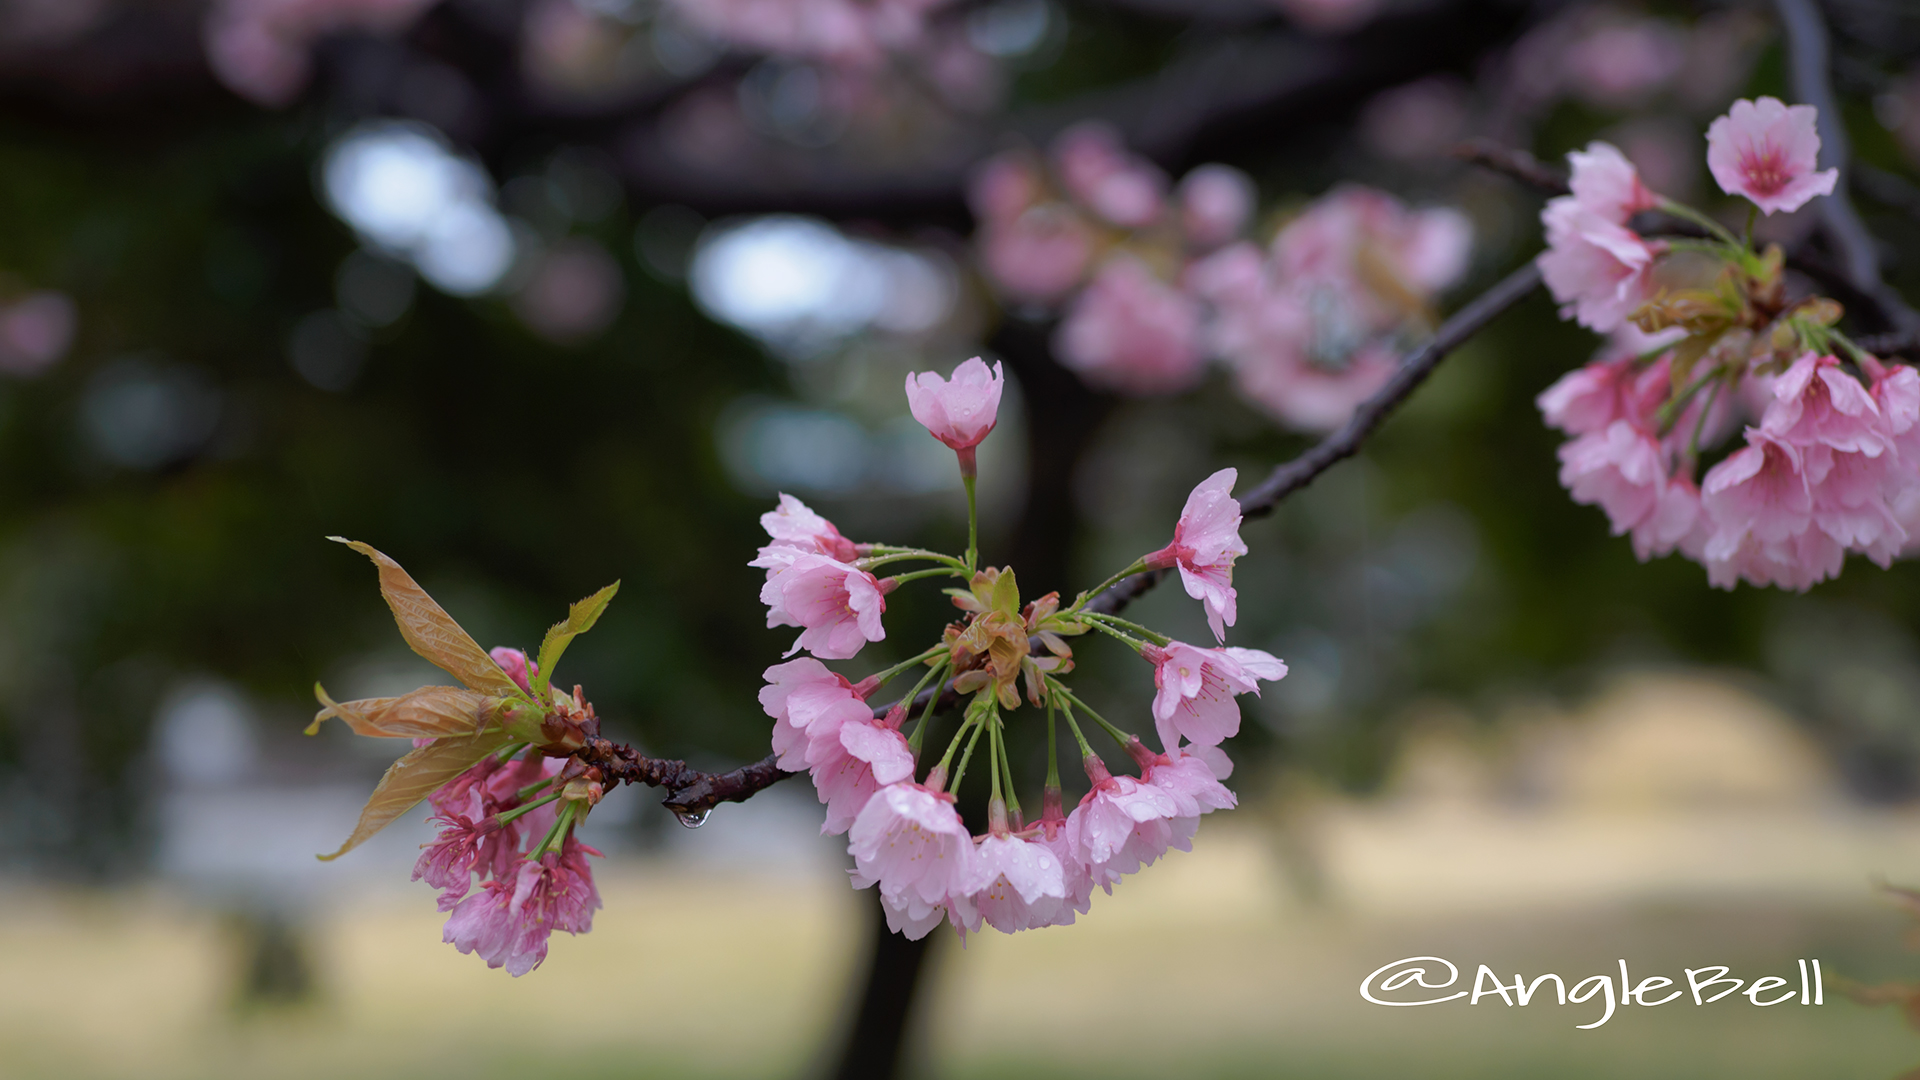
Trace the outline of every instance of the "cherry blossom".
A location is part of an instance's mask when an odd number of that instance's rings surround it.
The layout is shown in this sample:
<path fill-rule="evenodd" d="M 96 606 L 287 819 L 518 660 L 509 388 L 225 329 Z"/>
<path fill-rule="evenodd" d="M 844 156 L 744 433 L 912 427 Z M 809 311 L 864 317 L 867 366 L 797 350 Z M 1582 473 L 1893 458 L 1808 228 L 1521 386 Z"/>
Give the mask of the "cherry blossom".
<path fill-rule="evenodd" d="M 1817 128 L 1817 110 L 1811 105 L 1788 106 L 1776 98 L 1763 96 L 1756 101 L 1742 99 L 1734 103 L 1727 114 L 1714 120 L 1708 130 L 1708 166 L 1723 191 L 1748 198 L 1766 214 L 1794 211 L 1816 196 L 1832 194 L 1838 179 L 1837 169 L 1816 171 L 1820 140 Z"/>
<path fill-rule="evenodd" d="M 1249 550 L 1238 534 L 1242 517 L 1239 504 L 1230 496 L 1238 471 L 1229 467 L 1211 475 L 1192 490 L 1176 524 L 1173 539 L 1168 546 L 1142 558 L 1148 568 L 1177 567 L 1188 595 L 1203 602 L 1210 627 L 1218 640 L 1224 642 L 1224 629 L 1236 621 L 1236 593 L 1231 584 L 1234 561 Z"/>
<path fill-rule="evenodd" d="M 854 657 L 866 643 L 885 639 L 882 617 L 885 607 L 883 585 L 872 574 L 827 556 L 788 548 L 768 547 L 749 565 L 769 570 L 760 598 L 769 608 L 767 627 L 796 626 L 804 629 L 786 655 L 804 648 L 816 656 L 834 660 Z"/>
<path fill-rule="evenodd" d="M 523 690 L 531 693 L 530 678 L 538 674 L 538 665 L 527 657 L 522 650 L 501 646 L 490 650 L 489 655 L 514 682 Z"/>
<path fill-rule="evenodd" d="M 1157 167 L 1127 152 L 1117 132 L 1109 125 L 1090 120 L 1069 128 L 1056 138 L 1052 150 L 1055 166 L 1068 192 L 1085 207 L 1114 225 L 1135 229 L 1153 223 L 1165 209 L 1166 177 Z"/>
<path fill-rule="evenodd" d="M 1699 499 L 1691 484 L 1670 477 L 1666 450 L 1654 435 L 1624 419 L 1613 421 L 1606 429 L 1582 436 L 1560 447 L 1560 480 L 1578 504 L 1599 506 L 1608 516 L 1614 536 L 1631 533 L 1635 553 L 1641 561 L 1671 552 L 1694 531 L 1699 515 Z"/>
<path fill-rule="evenodd" d="M 1839 451 L 1856 452 L 1875 458 L 1891 448 L 1891 433 L 1882 422 L 1877 404 L 1865 386 L 1841 369 L 1837 358 L 1806 353 L 1772 383 L 1773 400 L 1768 406 L 1760 424 L 1768 433 L 1797 446 L 1823 445 Z"/>
<path fill-rule="evenodd" d="M 1642 182 L 1634 166 L 1619 149 L 1607 143 L 1595 141 L 1584 150 L 1569 153 L 1571 197 L 1583 208 L 1613 223 L 1623 225 L 1636 213 L 1656 207 L 1660 200 Z"/>
<path fill-rule="evenodd" d="M 1221 783 L 1216 769 L 1205 756 L 1184 748 L 1161 754 L 1136 755 L 1142 762 L 1146 782 L 1166 794 L 1173 802 L 1179 818 L 1191 819 L 1216 810 L 1233 809 L 1237 804 L 1237 797 Z"/>
<path fill-rule="evenodd" d="M 842 535 L 832 522 L 813 511 L 797 498 L 781 492 L 776 510 L 760 515 L 760 524 L 772 539 L 771 547 L 794 547 L 822 554 L 843 562 L 852 562 L 859 554 L 857 546 Z"/>
<path fill-rule="evenodd" d="M 1129 256 L 1119 256 L 1107 262 L 1070 308 L 1055 337 L 1055 349 L 1060 362 L 1092 385 L 1135 395 L 1166 394 L 1190 388 L 1202 375 L 1204 358 L 1199 347 L 1201 308 L 1189 295 L 1159 280 L 1142 262 Z"/>
<path fill-rule="evenodd" d="M 1180 803 L 1168 791 L 1130 776 L 1112 776 L 1098 757 L 1090 755 L 1082 762 L 1093 785 L 1068 818 L 1067 828 L 1075 860 L 1086 866 L 1094 882 L 1108 891 L 1126 875 L 1154 862 L 1172 846 L 1187 850 L 1198 818 L 1180 815 Z"/>
<path fill-rule="evenodd" d="M 871 719 L 871 711 L 864 701 L 872 686 L 857 686 L 812 657 L 804 657 L 767 668 L 763 674 L 768 684 L 759 691 L 759 700 L 766 713 L 776 721 L 772 741 L 781 768 L 794 773 L 809 767 L 813 759 L 826 754 L 814 749 L 815 743 L 839 744 L 838 728 L 850 719 Z"/>
<path fill-rule="evenodd" d="M 1657 251 L 1634 232 L 1602 216 L 1570 195 L 1550 200 L 1542 214 L 1549 248 L 1536 259 L 1542 276 L 1555 300 L 1562 304 L 1562 316 L 1573 315 L 1580 324 L 1602 333 L 1614 330 L 1651 295 L 1650 271 Z"/>
<path fill-rule="evenodd" d="M 1069 907 L 1064 868 L 1059 856 L 1044 842 L 1019 838 L 1005 833 L 994 833 L 978 842 L 979 877 L 989 883 L 973 893 L 954 897 L 951 909 L 956 925 L 966 930 L 978 930 L 981 920 L 1006 934 L 1053 924 L 1063 907 Z"/>
<path fill-rule="evenodd" d="M 947 906 L 950 897 L 968 895 L 984 887 L 980 863 L 971 837 L 954 808 L 951 796 L 908 781 L 884 786 L 869 799 L 849 830 L 849 852 L 856 862 L 851 874 L 857 889 L 878 884 L 883 901 L 902 919 L 908 938 L 921 937 L 940 921 L 930 913 Z"/>
<path fill-rule="evenodd" d="M 1286 663 L 1264 651 L 1241 648 L 1204 649 L 1174 640 L 1164 647 L 1148 645 L 1141 655 L 1155 665 L 1154 677 L 1157 691 L 1151 708 L 1162 745 L 1171 751 L 1183 738 L 1196 745 L 1213 746 L 1238 733 L 1241 716 L 1234 696 L 1247 692 L 1259 693 L 1257 680 L 1277 681 L 1287 675 Z"/>
<path fill-rule="evenodd" d="M 1014 299 L 1049 304 L 1060 301 L 1079 285 L 1093 258 L 1097 238 L 1085 221 L 1068 207 L 1052 203 L 1031 207 L 1011 219 L 984 223 L 978 241 L 985 270 L 1001 292 Z"/>
<path fill-rule="evenodd" d="M 911 413 L 933 436 L 958 453 L 964 475 L 974 476 L 974 449 L 995 427 L 1004 381 L 1002 366 L 997 360 L 990 370 L 980 358 L 974 357 L 956 367 L 950 381 L 933 372 L 909 373 L 905 385 Z"/>
<path fill-rule="evenodd" d="M 601 853 L 569 838 L 562 852 L 550 852 L 538 862 L 524 860 L 511 880 L 496 879 L 483 883 L 482 890 L 461 901 L 448 919 L 442 938 L 463 953 L 478 953 L 491 968 L 503 967 L 516 978 L 536 968 L 547 957 L 549 936 L 555 929 L 577 934 L 590 931 L 592 912 L 602 905 L 584 856 Z"/>
<path fill-rule="evenodd" d="M 1746 445 L 1709 470 L 1701 486 L 1702 502 L 1713 528 L 1702 551 L 1713 585 L 1729 588 L 1741 577 L 1757 585 L 1777 584 L 1802 590 L 1838 572 L 1844 553 L 1826 534 L 1812 529 L 1812 494 L 1801 450 L 1758 428 L 1747 428 Z"/>

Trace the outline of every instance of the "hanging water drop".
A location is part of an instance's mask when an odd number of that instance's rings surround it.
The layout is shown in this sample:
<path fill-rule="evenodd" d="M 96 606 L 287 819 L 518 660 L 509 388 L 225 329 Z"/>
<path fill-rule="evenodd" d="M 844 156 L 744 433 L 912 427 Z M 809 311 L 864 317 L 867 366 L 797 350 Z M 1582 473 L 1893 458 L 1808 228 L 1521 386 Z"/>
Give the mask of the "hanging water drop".
<path fill-rule="evenodd" d="M 684 810 L 674 807 L 673 812 L 681 825 L 690 829 L 696 829 L 702 826 L 707 820 L 711 812 L 711 809 L 691 810 Z"/>

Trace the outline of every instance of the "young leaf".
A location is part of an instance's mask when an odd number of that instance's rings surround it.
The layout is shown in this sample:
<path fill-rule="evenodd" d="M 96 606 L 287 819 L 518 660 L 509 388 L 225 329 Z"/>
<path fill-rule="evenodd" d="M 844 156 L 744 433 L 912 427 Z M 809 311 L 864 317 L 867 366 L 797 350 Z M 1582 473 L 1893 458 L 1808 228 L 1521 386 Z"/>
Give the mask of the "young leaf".
<path fill-rule="evenodd" d="M 1021 607 L 1019 592 L 1015 575 L 1011 567 L 1002 568 L 992 587 L 992 609 L 1013 616 L 1017 616 Z"/>
<path fill-rule="evenodd" d="M 338 537 L 328 537 L 368 556 L 377 565 L 382 595 L 393 612 L 402 635 L 415 652 L 449 672 L 468 688 L 497 696 L 523 698 L 527 696 L 492 659 L 395 561 L 367 544 Z"/>
<path fill-rule="evenodd" d="M 617 581 L 571 606 L 567 619 L 552 626 L 547 633 L 539 651 L 537 662 L 538 674 L 534 676 L 532 687 L 537 701 L 550 678 L 555 666 L 574 637 L 591 629 L 617 591 L 620 583 Z"/>
<path fill-rule="evenodd" d="M 346 853 L 410 810 L 427 796 L 490 753 L 512 740 L 506 732 L 497 729 L 476 735 L 444 738 L 406 754 L 389 767 L 366 804 L 352 833 L 339 849 L 330 854 L 317 856 L 323 861 L 330 861 Z"/>
<path fill-rule="evenodd" d="M 424 687 L 397 697 L 363 699 L 342 703 L 334 702 L 317 683 L 314 692 L 323 706 L 305 732 L 315 735 L 324 719 L 338 717 L 357 734 L 376 737 L 435 738 L 453 735 L 469 735 L 486 727 L 502 700 L 470 689 L 439 686 Z"/>

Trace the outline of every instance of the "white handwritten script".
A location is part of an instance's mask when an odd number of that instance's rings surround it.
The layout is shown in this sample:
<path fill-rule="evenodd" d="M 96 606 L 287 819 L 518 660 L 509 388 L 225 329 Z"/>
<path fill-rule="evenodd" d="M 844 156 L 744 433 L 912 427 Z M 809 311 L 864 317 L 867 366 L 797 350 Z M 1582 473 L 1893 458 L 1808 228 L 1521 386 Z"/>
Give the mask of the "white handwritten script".
<path fill-rule="evenodd" d="M 1625 959 L 1618 960 L 1618 974 L 1597 974 L 1571 981 L 1551 972 L 1530 979 L 1516 972 L 1508 984 L 1486 964 L 1479 965 L 1471 988 L 1438 995 L 1461 983 L 1460 970 L 1454 963 L 1434 955 L 1400 959 L 1376 969 L 1359 985 L 1362 998 L 1376 1005 L 1399 1007 L 1438 1005 L 1464 999 L 1475 1007 L 1485 998 L 1499 997 L 1509 1007 L 1525 1007 L 1550 986 L 1555 1005 L 1592 1003 L 1603 1012 L 1593 1022 L 1574 1025 L 1581 1029 L 1596 1029 L 1611 1020 L 1619 1006 L 1651 1007 L 1689 1000 L 1696 1006 L 1711 1003 L 1739 992 L 1755 1006 L 1772 1006 L 1796 1001 L 1801 1005 L 1824 1005 L 1820 960 L 1798 959 L 1798 981 L 1776 975 L 1763 975 L 1748 982 L 1731 976 L 1730 966 L 1720 965 L 1684 969 L 1684 986 L 1669 977 L 1650 976 L 1634 982 Z"/>

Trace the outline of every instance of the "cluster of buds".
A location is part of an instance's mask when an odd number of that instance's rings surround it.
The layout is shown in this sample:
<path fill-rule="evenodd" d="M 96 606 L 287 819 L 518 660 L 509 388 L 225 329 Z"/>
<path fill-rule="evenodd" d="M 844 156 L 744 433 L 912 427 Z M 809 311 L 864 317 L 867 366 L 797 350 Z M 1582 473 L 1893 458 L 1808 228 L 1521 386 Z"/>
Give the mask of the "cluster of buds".
<path fill-rule="evenodd" d="M 601 854 L 578 840 L 574 832 L 604 795 L 606 776 L 575 754 L 600 735 L 598 718 L 579 685 L 570 694 L 550 684 L 549 674 L 573 638 L 591 628 L 617 590 L 617 583 L 572 606 L 567 619 L 550 629 L 535 660 L 507 646 L 484 651 L 395 561 L 364 543 L 339 540 L 372 559 L 378 569 L 381 591 L 410 647 L 460 680 L 461 686 L 429 686 L 395 697 L 336 702 L 316 684 L 322 708 L 306 731 L 313 735 L 327 719 L 339 719 L 361 736 L 411 739 L 414 748 L 391 766 L 371 795 L 352 834 L 327 861 L 351 850 L 426 799 L 441 830 L 419 857 L 412 877 L 440 889 L 439 909 L 450 913 L 442 939 L 519 977 L 544 961 L 551 932 L 585 933 L 601 903 L 586 856 Z"/>
<path fill-rule="evenodd" d="M 772 745 L 782 769 L 809 772 L 827 812 L 823 833 L 848 835 L 856 887 L 877 886 L 891 928 L 915 939 L 948 921 L 963 934 L 987 924 L 1006 932 L 1070 923 L 1090 909 L 1092 888 L 1112 886 L 1174 847 L 1187 851 L 1201 815 L 1237 803 L 1222 782 L 1233 768 L 1220 744 L 1238 732 L 1241 716 L 1234 697 L 1287 674 L 1282 661 L 1256 649 L 1195 647 L 1094 608 L 1089 602 L 1108 585 L 1148 569 L 1177 567 L 1191 596 L 1202 600 L 1218 641 L 1237 617 L 1232 564 L 1247 549 L 1239 537 L 1240 509 L 1231 496 L 1234 470 L 1217 472 L 1191 494 L 1170 543 L 1065 605 L 1056 592 L 1024 601 L 1013 568 L 978 566 L 972 453 L 994 426 L 1002 375 L 976 358 L 959 366 L 950 381 L 932 373 L 908 377 L 912 413 L 958 455 L 969 504 L 969 546 L 963 558 L 926 549 L 851 542 L 831 523 L 787 494 L 761 521 L 771 539 L 751 565 L 765 569 L 768 625 L 800 627 L 794 649 L 814 654 L 767 668 L 760 700 L 774 722 Z M 1095 631 L 1123 642 L 1152 666 L 1157 690 L 1151 708 L 1161 749 L 1156 751 L 1094 712 L 1063 680 L 1074 669 L 1072 640 Z M 961 616 L 927 649 L 856 682 L 827 668 L 819 658 L 845 660 L 884 635 L 885 597 L 903 583 L 939 579 Z M 1044 716 L 1049 752 L 1038 821 L 1026 820 L 1006 749 L 1006 725 L 1025 704 Z M 1076 742 L 1091 787 L 1068 813 L 1058 768 L 1057 725 L 1062 720 Z M 962 820 L 955 799 L 978 748 L 988 777 L 985 829 L 976 835 Z M 936 762 L 922 752 L 949 694 L 965 701 L 960 720 Z M 1139 772 L 1115 775 L 1085 737 L 1084 723 L 1112 738 Z M 867 703 L 883 686 L 918 669 L 916 685 L 883 709 Z M 873 571 L 915 561 L 932 565 L 882 578 Z"/>
<path fill-rule="evenodd" d="M 1206 164 L 1188 173 L 1169 197 L 1169 179 L 1152 164 L 1127 152 L 1109 128 L 1084 123 L 1061 134 L 1045 161 L 1025 151 L 1005 154 L 985 164 L 971 188 L 981 265 L 1002 295 L 1021 303 L 1066 307 L 1055 340 L 1055 355 L 1091 385 L 1133 395 L 1174 394 L 1198 383 L 1210 358 L 1226 365 L 1244 396 L 1283 423 L 1304 431 L 1331 430 L 1387 379 L 1408 336 L 1428 327 L 1434 298 L 1464 273 L 1472 232 L 1464 217 L 1452 210 L 1412 210 L 1387 194 L 1359 186 L 1343 186 L 1319 199 L 1277 231 L 1265 248 L 1246 238 L 1257 203 L 1251 179 L 1226 165 Z"/>
<path fill-rule="evenodd" d="M 1821 296 L 1789 296 L 1780 247 L 1755 250 L 1751 227 L 1760 213 L 1790 212 L 1835 188 L 1836 170 L 1816 170 L 1819 145 L 1815 109 L 1765 98 L 1737 103 L 1709 127 L 1707 165 L 1724 191 L 1750 200 L 1746 237 L 1739 237 L 1707 215 L 1652 193 L 1619 150 L 1599 142 L 1571 155 L 1571 194 L 1551 200 L 1542 215 L 1549 246 L 1537 262 L 1564 315 L 1613 339 L 1593 362 L 1565 376 L 1537 399 L 1547 422 L 1575 437 L 1560 449 L 1561 480 L 1578 502 L 1600 506 L 1642 560 L 1676 551 L 1706 566 L 1711 584 L 1730 589 L 1740 581 L 1803 590 L 1840 572 L 1847 552 L 1863 553 L 1884 568 L 1920 535 L 1920 373 L 1869 355 L 1836 329 L 1841 305 Z M 1699 225 L 1706 237 L 1644 237 L 1632 226 L 1635 214 L 1655 209 Z M 1705 457 L 1738 431 L 1744 442 L 1701 473 Z"/>

